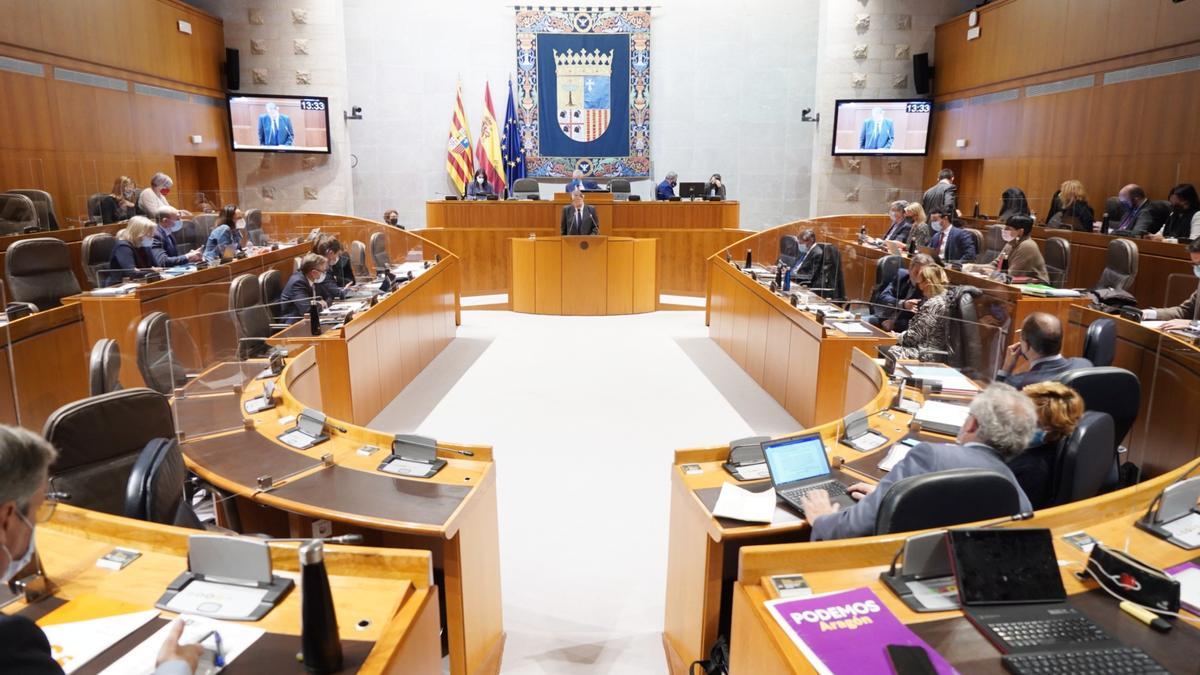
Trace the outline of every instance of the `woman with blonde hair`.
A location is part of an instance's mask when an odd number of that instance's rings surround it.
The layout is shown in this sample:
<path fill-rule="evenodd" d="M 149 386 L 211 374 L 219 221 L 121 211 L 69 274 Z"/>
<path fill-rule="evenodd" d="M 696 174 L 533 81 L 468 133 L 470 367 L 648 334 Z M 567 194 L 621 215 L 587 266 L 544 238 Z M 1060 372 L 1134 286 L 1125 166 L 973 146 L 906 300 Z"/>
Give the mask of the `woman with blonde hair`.
<path fill-rule="evenodd" d="M 927 352 L 947 352 L 949 348 L 947 321 L 949 310 L 948 294 L 949 282 L 944 269 L 936 265 L 927 265 L 921 267 L 915 281 L 923 296 L 906 330 L 900 334 L 897 344 L 889 347 L 889 351 L 896 359 L 922 359 Z"/>
<path fill-rule="evenodd" d="M 135 214 L 136 205 L 133 200 L 137 197 L 136 186 L 133 180 L 127 176 L 120 176 L 115 180 L 110 193 L 102 199 L 100 205 L 102 222 L 106 224 L 115 223 L 127 220 Z"/>
<path fill-rule="evenodd" d="M 928 222 L 925 210 L 920 202 L 915 201 L 908 204 L 904 209 L 904 213 L 907 219 L 911 220 L 912 224 L 909 236 L 908 246 L 910 254 L 922 247 L 929 247 L 934 233 L 932 227 Z"/>
<path fill-rule="evenodd" d="M 1008 466 L 1035 509 L 1048 507 L 1053 497 L 1053 486 L 1051 482 L 1055 463 L 1060 446 L 1074 431 L 1085 410 L 1083 400 L 1077 392 L 1064 384 L 1054 381 L 1046 381 L 1027 386 L 1021 391 L 1033 401 L 1038 415 L 1038 427 L 1028 449 L 1007 462 Z"/>
<path fill-rule="evenodd" d="M 149 219 L 142 216 L 135 216 L 130 218 L 126 227 L 117 233 L 115 246 L 111 255 L 108 269 L 100 271 L 101 286 L 105 287 L 115 285 L 127 278 L 141 278 L 152 272 L 152 258 L 150 250 L 157 225 Z"/>
<path fill-rule="evenodd" d="M 1074 179 L 1070 179 L 1063 182 L 1060 187 L 1059 198 L 1061 205 L 1061 210 L 1053 216 L 1047 226 L 1080 231 L 1093 231 L 1094 212 L 1087 201 L 1087 193 L 1081 181 Z"/>

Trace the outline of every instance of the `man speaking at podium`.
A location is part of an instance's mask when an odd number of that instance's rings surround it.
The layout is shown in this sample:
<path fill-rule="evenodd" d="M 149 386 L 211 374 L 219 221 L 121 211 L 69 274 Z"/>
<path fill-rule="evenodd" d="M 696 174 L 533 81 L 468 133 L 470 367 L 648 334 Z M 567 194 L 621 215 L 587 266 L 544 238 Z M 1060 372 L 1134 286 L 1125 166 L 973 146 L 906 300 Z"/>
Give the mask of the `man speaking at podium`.
<path fill-rule="evenodd" d="M 580 191 L 572 192 L 571 205 L 564 207 L 561 224 L 561 234 L 565 236 L 588 235 L 599 235 L 599 222 L 594 207 L 585 205 L 583 196 Z"/>

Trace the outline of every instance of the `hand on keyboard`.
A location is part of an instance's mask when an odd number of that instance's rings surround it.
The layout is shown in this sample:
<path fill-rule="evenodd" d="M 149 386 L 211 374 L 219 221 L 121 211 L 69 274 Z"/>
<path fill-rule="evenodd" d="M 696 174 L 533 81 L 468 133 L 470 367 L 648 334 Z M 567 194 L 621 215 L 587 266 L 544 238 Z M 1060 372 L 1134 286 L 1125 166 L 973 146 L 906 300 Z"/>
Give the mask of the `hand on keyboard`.
<path fill-rule="evenodd" d="M 856 501 L 860 501 L 876 489 L 876 485 L 862 482 L 857 482 L 848 487 L 848 495 Z"/>
<path fill-rule="evenodd" d="M 826 515 L 836 512 L 841 506 L 831 502 L 829 493 L 822 489 L 813 489 L 803 493 L 799 498 L 799 502 L 801 506 L 806 520 L 811 523 L 817 518 Z"/>

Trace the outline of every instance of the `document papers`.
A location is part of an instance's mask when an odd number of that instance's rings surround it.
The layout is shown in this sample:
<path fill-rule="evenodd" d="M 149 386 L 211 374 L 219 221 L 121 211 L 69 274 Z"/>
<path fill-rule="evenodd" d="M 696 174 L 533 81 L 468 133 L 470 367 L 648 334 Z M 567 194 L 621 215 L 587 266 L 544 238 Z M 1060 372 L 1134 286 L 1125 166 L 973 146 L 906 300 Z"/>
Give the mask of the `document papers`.
<path fill-rule="evenodd" d="M 915 419 L 923 429 L 949 435 L 956 435 L 961 427 L 965 422 L 969 412 L 969 406 L 949 403 L 933 400 L 927 400 L 916 414 Z"/>
<path fill-rule="evenodd" d="M 266 632 L 262 629 L 195 616 L 182 615 L 185 626 L 180 642 L 184 644 L 201 644 L 206 651 L 193 675 L 211 675 L 222 670 L 213 664 L 213 656 L 217 647 L 214 638 L 210 637 L 203 641 L 199 640 L 214 631 L 220 634 L 224 663 L 228 665 Z M 153 635 L 103 671 L 100 675 L 151 675 L 155 672 L 157 655 L 170 627 L 168 623 Z"/>
<path fill-rule="evenodd" d="M 894 443 L 886 454 L 883 460 L 878 463 L 878 469 L 885 471 L 890 471 L 901 461 L 905 458 L 914 446 L 901 442 Z"/>
<path fill-rule="evenodd" d="M 252 615 L 266 595 L 269 589 L 217 583 L 201 580 L 194 580 L 189 583 L 167 603 L 167 609 L 182 614 L 197 613 L 212 617 L 232 619 L 243 619 Z"/>
<path fill-rule="evenodd" d="M 966 393 L 971 394 L 979 392 L 980 388 L 972 381 L 956 369 L 944 366 L 925 366 L 904 364 L 902 368 L 914 378 L 924 382 L 940 384 L 944 393 Z"/>
<path fill-rule="evenodd" d="M 850 335 L 869 335 L 873 334 L 870 328 L 858 322 L 832 322 L 832 326 L 843 333 Z"/>
<path fill-rule="evenodd" d="M 50 644 L 52 657 L 68 675 L 86 664 L 92 659 L 159 615 L 158 609 L 80 621 L 51 625 L 41 628 Z"/>
<path fill-rule="evenodd" d="M 776 507 L 776 495 L 773 488 L 757 493 L 746 490 L 732 483 L 725 482 L 722 487 L 713 511 L 713 516 L 735 519 L 750 522 L 771 523 Z"/>
<path fill-rule="evenodd" d="M 1193 512 L 1175 520 L 1161 525 L 1162 529 L 1168 531 L 1173 537 L 1189 547 L 1200 547 L 1200 513 Z"/>

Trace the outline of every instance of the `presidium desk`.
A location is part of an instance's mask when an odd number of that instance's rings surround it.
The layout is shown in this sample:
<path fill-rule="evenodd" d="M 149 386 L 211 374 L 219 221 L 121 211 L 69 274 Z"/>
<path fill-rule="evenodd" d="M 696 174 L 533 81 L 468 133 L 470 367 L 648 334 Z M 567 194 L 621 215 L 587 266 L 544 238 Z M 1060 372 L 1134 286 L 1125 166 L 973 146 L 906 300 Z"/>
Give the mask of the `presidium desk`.
<path fill-rule="evenodd" d="M 538 314 L 603 316 L 651 312 L 657 308 L 657 240 L 601 236 L 565 236 L 557 237 L 511 239 L 512 279 L 510 286 L 510 299 L 513 311 Z"/>

